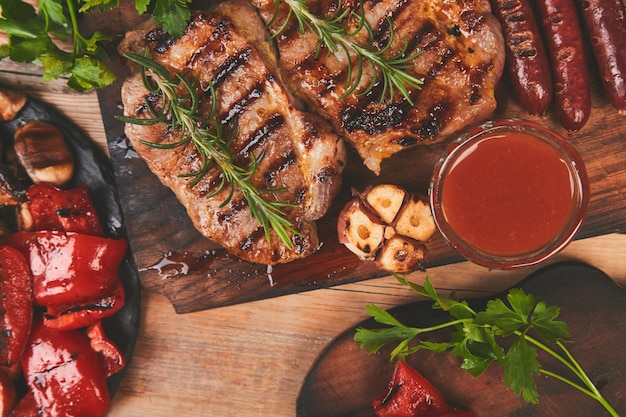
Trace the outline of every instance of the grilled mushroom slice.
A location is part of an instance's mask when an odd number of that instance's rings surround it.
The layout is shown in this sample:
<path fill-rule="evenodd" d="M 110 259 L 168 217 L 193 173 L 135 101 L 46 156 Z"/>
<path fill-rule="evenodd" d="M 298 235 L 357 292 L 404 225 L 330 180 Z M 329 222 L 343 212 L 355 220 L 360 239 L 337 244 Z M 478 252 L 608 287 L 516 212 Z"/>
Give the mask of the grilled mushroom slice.
<path fill-rule="evenodd" d="M 0 88 L 0 122 L 7 122 L 12 120 L 16 117 L 19 112 L 25 105 L 27 101 L 27 97 L 20 93 Z"/>
<path fill-rule="evenodd" d="M 33 182 L 47 182 L 61 188 L 71 179 L 74 169 L 74 162 L 72 154 L 61 131 L 52 123 L 40 120 L 31 120 L 16 129 L 14 136 L 14 147 L 19 161 L 26 171 Z"/>

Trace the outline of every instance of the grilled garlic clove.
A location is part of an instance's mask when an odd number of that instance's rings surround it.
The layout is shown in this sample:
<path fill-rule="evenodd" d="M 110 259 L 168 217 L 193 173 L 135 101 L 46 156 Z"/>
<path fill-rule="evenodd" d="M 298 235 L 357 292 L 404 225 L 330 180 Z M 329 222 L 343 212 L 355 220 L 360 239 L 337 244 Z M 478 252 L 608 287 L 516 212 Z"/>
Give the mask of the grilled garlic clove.
<path fill-rule="evenodd" d="M 425 245 L 408 238 L 403 237 L 396 234 L 387 241 L 376 258 L 376 264 L 382 269 L 398 273 L 408 273 L 416 269 L 424 259 L 426 250 Z"/>
<path fill-rule="evenodd" d="M 74 169 L 73 157 L 66 143 L 62 133 L 56 126 L 48 122 L 37 120 L 32 120 L 17 128 L 14 137 L 14 148 L 20 163 L 34 182 L 48 182 L 60 188 L 71 179 Z"/>
<path fill-rule="evenodd" d="M 379 267 L 390 272 L 403 273 L 410 272 L 420 267 L 426 252 L 425 242 L 431 239 L 436 229 L 430 208 L 425 196 L 410 192 L 392 184 L 382 184 L 367 189 L 361 193 L 354 192 L 355 198 L 346 204 L 339 216 L 338 225 L 339 241 L 361 258 L 367 260 L 374 260 Z"/>
<path fill-rule="evenodd" d="M 339 216 L 337 226 L 339 241 L 354 253 L 363 259 L 373 259 L 379 247 L 384 241 L 386 226 L 374 217 L 359 199 L 353 199 L 344 207 Z"/>
<path fill-rule="evenodd" d="M 436 230 L 436 226 L 433 218 L 429 204 L 420 196 L 416 194 L 411 194 L 402 208 L 394 225 L 396 232 L 404 236 L 410 237 L 419 241 L 427 241 L 432 237 Z"/>
<path fill-rule="evenodd" d="M 406 195 L 406 191 L 400 187 L 390 184 L 383 184 L 372 187 L 364 193 L 366 201 L 377 213 L 384 222 L 388 224 L 392 223 L 403 204 Z"/>

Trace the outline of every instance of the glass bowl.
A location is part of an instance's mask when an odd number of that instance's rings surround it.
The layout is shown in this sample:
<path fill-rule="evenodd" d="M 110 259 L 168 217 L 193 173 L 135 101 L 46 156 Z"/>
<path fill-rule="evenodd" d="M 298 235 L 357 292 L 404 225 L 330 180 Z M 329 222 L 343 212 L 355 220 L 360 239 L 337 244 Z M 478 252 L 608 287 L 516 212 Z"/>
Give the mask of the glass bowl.
<path fill-rule="evenodd" d="M 560 135 L 534 122 L 514 119 L 487 122 L 462 135 L 451 143 L 435 167 L 429 193 L 435 223 L 446 241 L 459 253 L 472 262 L 489 268 L 508 269 L 536 264 L 558 252 L 574 238 L 585 218 L 589 199 L 589 184 L 583 160 L 571 144 Z"/>

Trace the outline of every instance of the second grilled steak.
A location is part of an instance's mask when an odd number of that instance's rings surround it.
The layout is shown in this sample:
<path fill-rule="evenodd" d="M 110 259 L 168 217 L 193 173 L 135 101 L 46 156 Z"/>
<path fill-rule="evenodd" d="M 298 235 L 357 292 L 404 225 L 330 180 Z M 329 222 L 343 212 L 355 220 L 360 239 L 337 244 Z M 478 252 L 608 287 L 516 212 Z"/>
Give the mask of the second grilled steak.
<path fill-rule="evenodd" d="M 255 11 L 248 3 L 235 2 L 222 5 L 219 10 L 208 13 L 196 13 L 180 38 L 173 38 L 158 28 L 152 27 L 128 33 L 120 47 L 120 51 L 141 54 L 146 48 L 151 57 L 173 73 L 193 75 L 202 91 L 207 91 L 210 84 L 214 86 L 217 98 L 217 113 L 226 135 L 236 132 L 230 148 L 239 164 L 248 164 L 252 155 L 263 156 L 252 179 L 258 190 L 282 190 L 264 193 L 265 197 L 294 205 L 283 209 L 299 233 L 291 236 L 294 248 L 289 248 L 272 232 L 269 242 L 263 230 L 252 215 L 249 205 L 240 190 L 236 189 L 228 204 L 221 206 L 228 198 L 229 189 L 209 198 L 221 181 L 221 170 L 212 167 L 196 186 L 191 186 L 192 178 L 181 176 L 197 170 L 203 161 L 192 143 L 180 148 L 165 150 L 149 146 L 141 142 L 170 143 L 179 140 L 180 132 L 171 130 L 164 124 L 145 126 L 127 123 L 125 131 L 137 151 L 164 185 L 170 188 L 185 207 L 196 228 L 204 235 L 242 259 L 268 265 L 292 261 L 315 252 L 319 245 L 314 221 L 325 214 L 340 185 L 341 174 L 345 161 L 345 151 L 343 143 L 326 122 L 315 116 L 298 110 L 278 79 L 274 60 L 264 36 L 263 25 Z M 158 100 L 146 90 L 140 74 L 135 73 L 125 81 L 122 91 L 125 116 L 148 118 L 147 104 L 159 105 Z M 210 101 L 207 93 L 200 110 L 206 112 Z"/>
<path fill-rule="evenodd" d="M 365 63 L 359 88 L 343 99 L 348 76 L 348 62 L 342 49 L 335 53 L 330 53 L 324 48 L 317 54 L 318 38 L 310 31 L 301 34 L 296 19 L 292 17 L 281 32 L 290 8 L 282 1 L 276 15 L 275 0 L 252 0 L 262 16 L 274 34 L 281 31 L 275 38 L 279 49 L 281 69 L 294 92 L 308 101 L 312 108 L 330 120 L 338 132 L 354 146 L 369 169 L 378 174 L 382 160 L 406 148 L 419 144 L 437 141 L 489 117 L 496 108 L 494 88 L 502 73 L 505 58 L 501 30 L 487 0 L 387 0 L 383 1 L 363 0 L 364 13 L 373 33 L 374 46 L 380 49 L 388 43 L 393 27 L 393 46 L 386 52 L 386 56 L 395 56 L 405 44 L 407 55 L 418 53 L 407 72 L 424 81 L 422 88 L 409 90 L 412 104 L 396 92 L 393 101 L 380 102 L 382 86 L 380 82 L 370 94 L 358 95 L 370 83 L 374 74 L 369 64 Z M 332 17 L 339 7 L 349 7 L 358 15 L 361 2 L 357 0 L 321 0 L 305 2 L 306 6 L 317 16 Z M 353 32 L 359 20 L 352 14 L 342 22 L 349 32 Z M 367 32 L 363 29 L 352 38 L 364 46 L 368 41 Z M 357 73 L 357 58 L 352 56 L 352 75 Z"/>

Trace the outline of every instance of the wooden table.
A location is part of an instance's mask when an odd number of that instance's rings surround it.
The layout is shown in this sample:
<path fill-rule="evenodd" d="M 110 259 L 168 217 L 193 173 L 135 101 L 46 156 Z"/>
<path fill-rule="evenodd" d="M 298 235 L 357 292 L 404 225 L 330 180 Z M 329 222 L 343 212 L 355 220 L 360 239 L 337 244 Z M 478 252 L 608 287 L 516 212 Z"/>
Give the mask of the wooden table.
<path fill-rule="evenodd" d="M 122 417 L 136 416 L 167 417 L 173 416 L 201 417 L 254 416 L 291 417 L 295 416 L 295 403 L 302 381 L 321 350 L 343 330 L 351 328 L 367 317 L 363 306 L 371 302 L 386 308 L 414 301 L 418 297 L 389 277 L 329 288 L 178 316 L 167 300 L 159 294 L 143 290 L 141 298 L 141 324 L 135 351 L 119 390 L 115 395 L 109 416 Z M 43 84 L 33 67 L 0 62 L 0 83 L 18 88 L 54 106 L 88 133 L 105 150 L 106 140 L 96 94 L 76 94 L 64 87 L 63 82 Z M 471 297 L 505 289 L 518 282 L 535 268 L 510 272 L 492 271 L 464 262 L 415 273 L 409 278 L 420 283 L 427 274 L 438 287 L 459 289 L 461 296 Z M 552 261 L 578 260 L 598 267 L 626 288 L 626 234 L 610 234 L 573 242 Z"/>

